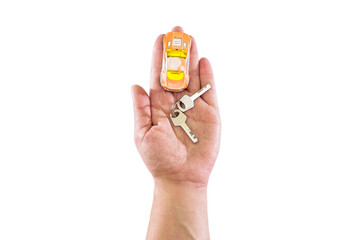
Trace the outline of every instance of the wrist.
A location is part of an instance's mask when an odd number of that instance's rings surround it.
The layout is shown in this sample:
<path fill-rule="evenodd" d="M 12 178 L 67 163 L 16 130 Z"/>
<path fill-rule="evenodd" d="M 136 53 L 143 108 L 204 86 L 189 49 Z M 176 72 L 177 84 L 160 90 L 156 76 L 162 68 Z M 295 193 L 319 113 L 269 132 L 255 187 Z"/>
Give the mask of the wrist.
<path fill-rule="evenodd" d="M 147 239 L 162 239 L 159 229 L 159 226 L 165 226 L 166 231 L 162 234 L 173 234 L 173 236 L 165 235 L 170 239 L 209 239 L 207 205 L 207 187 L 206 185 L 183 181 L 172 181 L 155 178 L 155 191 L 150 223 L 148 231 L 148 236 L 154 236 Z M 152 225 L 151 222 L 156 222 L 156 225 Z"/>
<path fill-rule="evenodd" d="M 166 191 L 166 192 L 175 194 L 183 192 L 190 193 L 206 193 L 207 189 L 207 184 L 205 183 L 200 183 L 188 181 L 173 180 L 160 178 L 154 178 L 155 188 L 156 189 Z"/>
<path fill-rule="evenodd" d="M 159 179 L 155 179 L 154 198 L 160 201 L 169 205 L 174 206 L 178 209 L 183 209 L 191 211 L 193 209 L 206 209 L 207 205 L 207 186 L 205 185 L 184 181 L 172 181 Z"/>

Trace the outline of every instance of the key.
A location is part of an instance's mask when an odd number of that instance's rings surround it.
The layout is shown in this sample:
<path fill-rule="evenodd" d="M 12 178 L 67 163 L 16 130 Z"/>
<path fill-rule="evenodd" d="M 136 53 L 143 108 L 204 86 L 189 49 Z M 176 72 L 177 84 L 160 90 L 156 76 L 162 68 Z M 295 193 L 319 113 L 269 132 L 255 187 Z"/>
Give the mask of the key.
<path fill-rule="evenodd" d="M 190 138 L 194 144 L 198 142 L 198 138 L 195 136 L 186 123 L 187 116 L 182 112 L 176 109 L 175 111 L 174 109 L 174 115 L 173 117 L 171 113 L 170 116 L 170 117 L 175 127 L 176 126 L 181 126 L 182 128 Z"/>
<path fill-rule="evenodd" d="M 211 87 L 211 86 L 212 85 L 208 84 L 202 88 L 191 96 L 185 95 L 177 102 L 177 107 L 183 112 L 184 112 L 194 107 L 194 101 L 203 94 L 208 91 Z M 182 107 L 183 106 L 185 107 Z"/>

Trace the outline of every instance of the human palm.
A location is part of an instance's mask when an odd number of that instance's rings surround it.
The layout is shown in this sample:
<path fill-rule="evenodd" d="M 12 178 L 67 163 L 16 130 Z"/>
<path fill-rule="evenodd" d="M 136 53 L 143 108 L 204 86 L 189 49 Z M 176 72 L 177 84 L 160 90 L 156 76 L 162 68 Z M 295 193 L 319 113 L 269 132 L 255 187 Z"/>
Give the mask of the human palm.
<path fill-rule="evenodd" d="M 177 181 L 186 181 L 198 184 L 206 185 L 217 156 L 219 148 L 220 136 L 220 120 L 214 85 L 213 75 L 209 61 L 205 59 L 198 60 L 197 46 L 193 38 L 190 56 L 190 83 L 188 89 L 182 92 L 174 93 L 165 91 L 159 84 L 159 79 L 162 63 L 162 46 L 163 34 L 157 38 L 154 48 L 151 72 L 151 84 L 149 96 L 140 86 L 135 85 L 132 90 L 135 116 L 135 141 L 140 154 L 149 170 L 156 179 L 161 179 Z M 208 83 L 212 84 L 212 88 L 195 101 L 195 107 L 185 112 L 187 119 L 186 123 L 199 140 L 195 145 L 181 127 L 174 127 L 169 118 L 172 104 L 186 94 L 191 95 Z M 181 27 L 176 27 L 171 31 L 183 31 Z"/>

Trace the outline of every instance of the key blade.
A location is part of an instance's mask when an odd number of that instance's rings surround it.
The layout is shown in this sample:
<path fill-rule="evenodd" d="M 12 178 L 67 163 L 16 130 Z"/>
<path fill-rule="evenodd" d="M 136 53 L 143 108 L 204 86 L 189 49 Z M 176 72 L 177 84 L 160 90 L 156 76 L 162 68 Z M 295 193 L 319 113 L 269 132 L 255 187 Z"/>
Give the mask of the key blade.
<path fill-rule="evenodd" d="M 181 127 L 186 133 L 189 137 L 193 143 L 197 143 L 198 142 L 198 138 L 195 135 L 190 129 L 186 123 L 187 116 L 185 114 L 178 110 L 175 110 L 174 112 L 175 116 L 172 116 L 172 114 L 170 114 L 170 117 L 174 126 L 181 126 Z"/>
<path fill-rule="evenodd" d="M 208 84 L 206 85 L 198 91 L 195 93 L 190 97 L 192 101 L 196 100 L 196 99 L 206 92 L 212 87 L 210 86 L 212 85 Z"/>
<path fill-rule="evenodd" d="M 189 136 L 193 143 L 197 143 L 198 142 L 198 138 L 195 135 L 190 129 L 186 123 L 184 121 L 181 125 L 181 126 L 188 136 Z"/>

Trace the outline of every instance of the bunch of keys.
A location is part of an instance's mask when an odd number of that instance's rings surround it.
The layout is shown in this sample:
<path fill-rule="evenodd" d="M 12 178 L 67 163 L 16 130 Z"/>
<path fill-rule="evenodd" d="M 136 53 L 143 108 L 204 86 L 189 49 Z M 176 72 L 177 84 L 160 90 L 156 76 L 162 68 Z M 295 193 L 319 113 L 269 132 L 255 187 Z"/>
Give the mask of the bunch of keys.
<path fill-rule="evenodd" d="M 202 88 L 191 96 L 186 95 L 182 96 L 182 98 L 173 104 L 171 109 L 170 118 L 171 119 L 174 126 L 181 126 L 182 128 L 186 133 L 192 141 L 193 143 L 197 143 L 198 139 L 188 126 L 186 123 L 187 116 L 183 113 L 186 111 L 194 107 L 194 101 L 211 88 L 211 84 L 207 84 Z M 175 109 L 176 105 L 177 106 L 179 110 Z"/>

